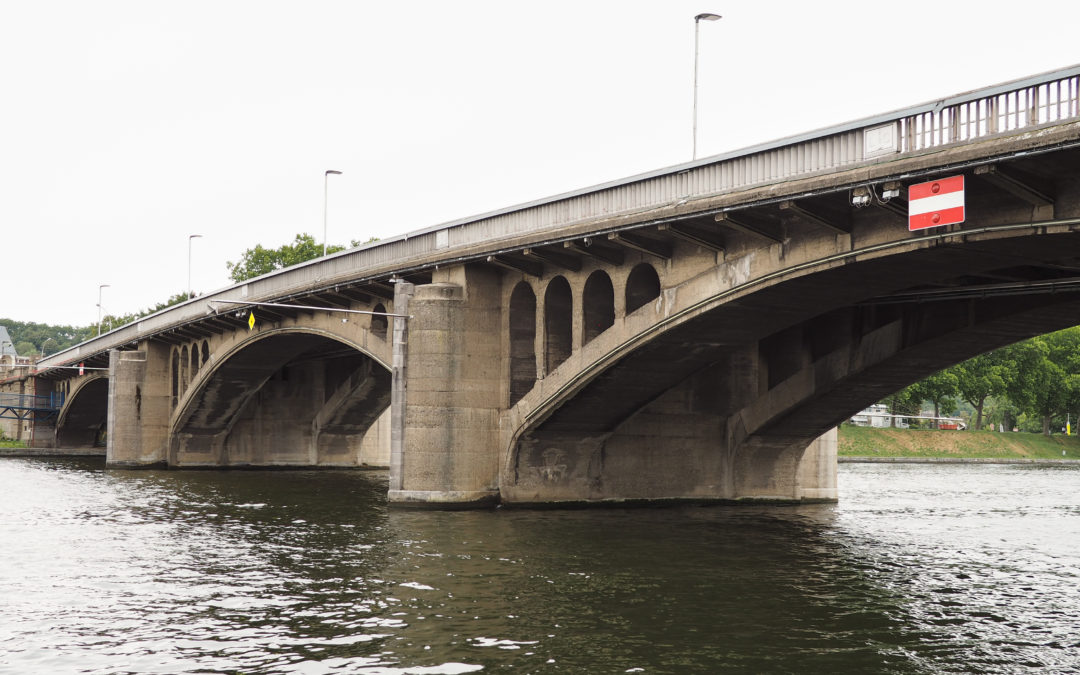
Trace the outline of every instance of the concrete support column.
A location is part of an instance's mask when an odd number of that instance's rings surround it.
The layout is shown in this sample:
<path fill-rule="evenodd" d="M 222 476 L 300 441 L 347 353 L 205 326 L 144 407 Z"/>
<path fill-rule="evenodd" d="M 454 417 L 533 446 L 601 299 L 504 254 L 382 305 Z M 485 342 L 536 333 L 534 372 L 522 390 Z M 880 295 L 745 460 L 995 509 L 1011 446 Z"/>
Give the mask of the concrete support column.
<path fill-rule="evenodd" d="M 390 438 L 390 470 L 389 489 L 391 493 L 402 490 L 403 484 L 407 391 L 408 319 L 403 317 L 394 317 L 392 337 L 392 372 Z M 395 314 L 408 315 L 409 311 L 410 301 L 415 292 L 415 285 L 402 281 L 396 284 L 393 308 Z"/>
<path fill-rule="evenodd" d="M 804 453 L 799 465 L 797 477 L 797 498 L 808 501 L 838 501 L 837 476 L 838 429 L 833 428 L 810 444 Z"/>
<path fill-rule="evenodd" d="M 109 372 L 109 402 L 107 422 L 108 436 L 106 457 L 107 465 L 117 467 L 146 467 L 164 464 L 167 458 L 171 396 L 169 389 L 169 351 L 167 346 L 145 341 L 134 351 L 111 350 Z"/>
<path fill-rule="evenodd" d="M 500 281 L 497 271 L 460 267 L 440 270 L 430 285 L 417 286 L 409 304 L 407 370 L 403 374 L 407 387 L 400 387 L 395 365 L 395 397 L 407 391 L 403 421 L 397 418 L 395 428 L 403 424 L 396 457 L 392 458 L 391 504 L 405 506 L 464 507 L 488 504 L 498 500 L 498 417 L 502 388 L 501 384 L 502 360 Z M 401 311 L 395 301 L 395 311 Z"/>

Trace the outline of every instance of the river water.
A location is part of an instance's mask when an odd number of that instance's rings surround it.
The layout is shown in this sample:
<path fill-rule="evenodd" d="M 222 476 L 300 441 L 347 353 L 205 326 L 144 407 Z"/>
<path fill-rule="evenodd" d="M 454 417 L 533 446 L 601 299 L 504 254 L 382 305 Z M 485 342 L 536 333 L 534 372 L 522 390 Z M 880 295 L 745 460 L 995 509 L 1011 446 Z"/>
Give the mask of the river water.
<path fill-rule="evenodd" d="M 1080 468 L 979 465 L 840 465 L 840 504 L 793 507 L 687 507 L 632 509 L 412 512 L 385 507 L 385 473 L 346 471 L 115 471 L 87 459 L 2 459 L 0 471 L 0 673 L 356 673 L 380 675 L 494 673 L 1080 673 Z"/>

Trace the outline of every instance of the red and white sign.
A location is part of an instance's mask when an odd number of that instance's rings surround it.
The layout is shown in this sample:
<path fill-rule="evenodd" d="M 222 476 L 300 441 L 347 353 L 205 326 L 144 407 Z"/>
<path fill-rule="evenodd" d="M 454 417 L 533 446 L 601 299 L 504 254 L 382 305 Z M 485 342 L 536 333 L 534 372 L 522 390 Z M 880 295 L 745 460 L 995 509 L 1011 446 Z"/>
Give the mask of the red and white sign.
<path fill-rule="evenodd" d="M 942 179 L 931 181 L 910 186 L 908 191 L 909 201 L 909 231 L 914 231 L 934 227 L 965 222 L 965 212 L 964 175 L 959 175 Z"/>
<path fill-rule="evenodd" d="M 79 375 L 82 376 L 85 374 L 84 369 L 84 363 L 79 363 Z"/>

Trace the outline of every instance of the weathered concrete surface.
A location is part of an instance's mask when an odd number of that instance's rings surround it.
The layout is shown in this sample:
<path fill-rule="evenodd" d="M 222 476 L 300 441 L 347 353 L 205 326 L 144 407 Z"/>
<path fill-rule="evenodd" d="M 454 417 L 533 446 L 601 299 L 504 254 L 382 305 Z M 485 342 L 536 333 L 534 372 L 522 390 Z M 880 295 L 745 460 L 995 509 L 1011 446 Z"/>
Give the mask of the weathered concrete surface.
<path fill-rule="evenodd" d="M 0 448 L 0 458 L 24 458 L 47 457 L 98 457 L 103 458 L 107 455 L 104 447 L 93 447 L 91 448 Z"/>
<path fill-rule="evenodd" d="M 497 496 L 498 458 L 497 453 L 499 414 L 504 395 L 502 362 L 503 342 L 500 298 L 501 278 L 497 271 L 474 266 L 459 266 L 438 271 L 431 284 L 417 286 L 410 303 L 407 399 L 405 405 L 406 446 L 400 488 L 390 490 L 390 500 L 396 503 L 444 503 L 449 501 L 490 502 Z"/>
<path fill-rule="evenodd" d="M 388 422 L 376 423 L 389 410 L 390 374 L 384 365 L 343 340 L 351 338 L 347 325 L 327 319 L 323 330 L 301 329 L 290 325 L 267 328 L 254 335 L 219 347 L 225 351 L 219 362 L 210 360 L 178 403 L 173 417 L 169 464 L 185 466 L 386 466 L 389 458 Z"/>
<path fill-rule="evenodd" d="M 110 354 L 107 461 L 108 465 L 118 467 L 139 467 L 165 465 L 169 437 L 169 412 L 170 406 L 168 364 L 168 345 L 149 341 L 134 351 L 114 351 Z"/>

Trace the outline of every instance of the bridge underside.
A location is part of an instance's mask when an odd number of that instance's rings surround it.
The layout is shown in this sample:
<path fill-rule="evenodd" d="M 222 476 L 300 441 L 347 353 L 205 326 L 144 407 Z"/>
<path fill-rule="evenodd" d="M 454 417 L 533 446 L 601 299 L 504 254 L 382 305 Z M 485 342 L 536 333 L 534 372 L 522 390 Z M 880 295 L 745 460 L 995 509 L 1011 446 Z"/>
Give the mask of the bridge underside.
<path fill-rule="evenodd" d="M 377 445 L 388 445 L 388 432 L 380 422 L 390 403 L 390 376 L 385 367 L 352 346 L 321 333 L 300 331 L 269 331 L 250 339 L 215 363 L 207 364 L 177 401 L 177 389 L 168 390 L 159 371 L 169 366 L 169 354 L 163 346 L 147 343 L 139 350 L 114 353 L 112 372 L 118 394 L 109 412 L 115 432 L 108 459 L 111 466 L 140 466 L 163 464 L 180 467 L 357 466 L 364 463 L 362 457 L 378 455 Z"/>
<path fill-rule="evenodd" d="M 390 374 L 370 358 L 348 346 L 327 337 L 296 332 L 260 340 L 224 361 L 204 382 L 181 415 L 171 439 L 170 464 L 178 466 L 350 466 L 354 464 L 365 435 L 390 403 Z"/>
<path fill-rule="evenodd" d="M 603 365 L 598 374 L 532 417 L 513 442 L 499 488 L 504 501 L 526 503 L 672 498 L 795 499 L 828 495 L 805 476 L 823 455 L 818 438 L 859 410 L 939 370 L 979 354 L 1029 337 L 1080 324 L 1080 242 L 1079 158 L 1072 148 L 1047 157 L 1016 161 L 1006 173 L 1040 189 L 1039 197 L 971 176 L 969 180 L 968 222 L 938 231 L 941 235 L 914 243 L 906 251 L 839 256 L 836 263 L 804 276 L 792 276 L 713 304 L 711 308 L 655 334 L 640 347 Z M 849 225 L 838 250 L 870 249 L 882 232 L 907 227 L 900 214 L 876 208 L 852 214 L 847 192 L 816 198 L 812 209 Z M 740 218 L 788 235 L 799 223 L 785 222 L 773 206 L 747 210 Z M 1025 229 L 1025 223 L 1042 221 L 1048 226 Z M 993 229 L 1017 223 L 1017 230 Z"/>

